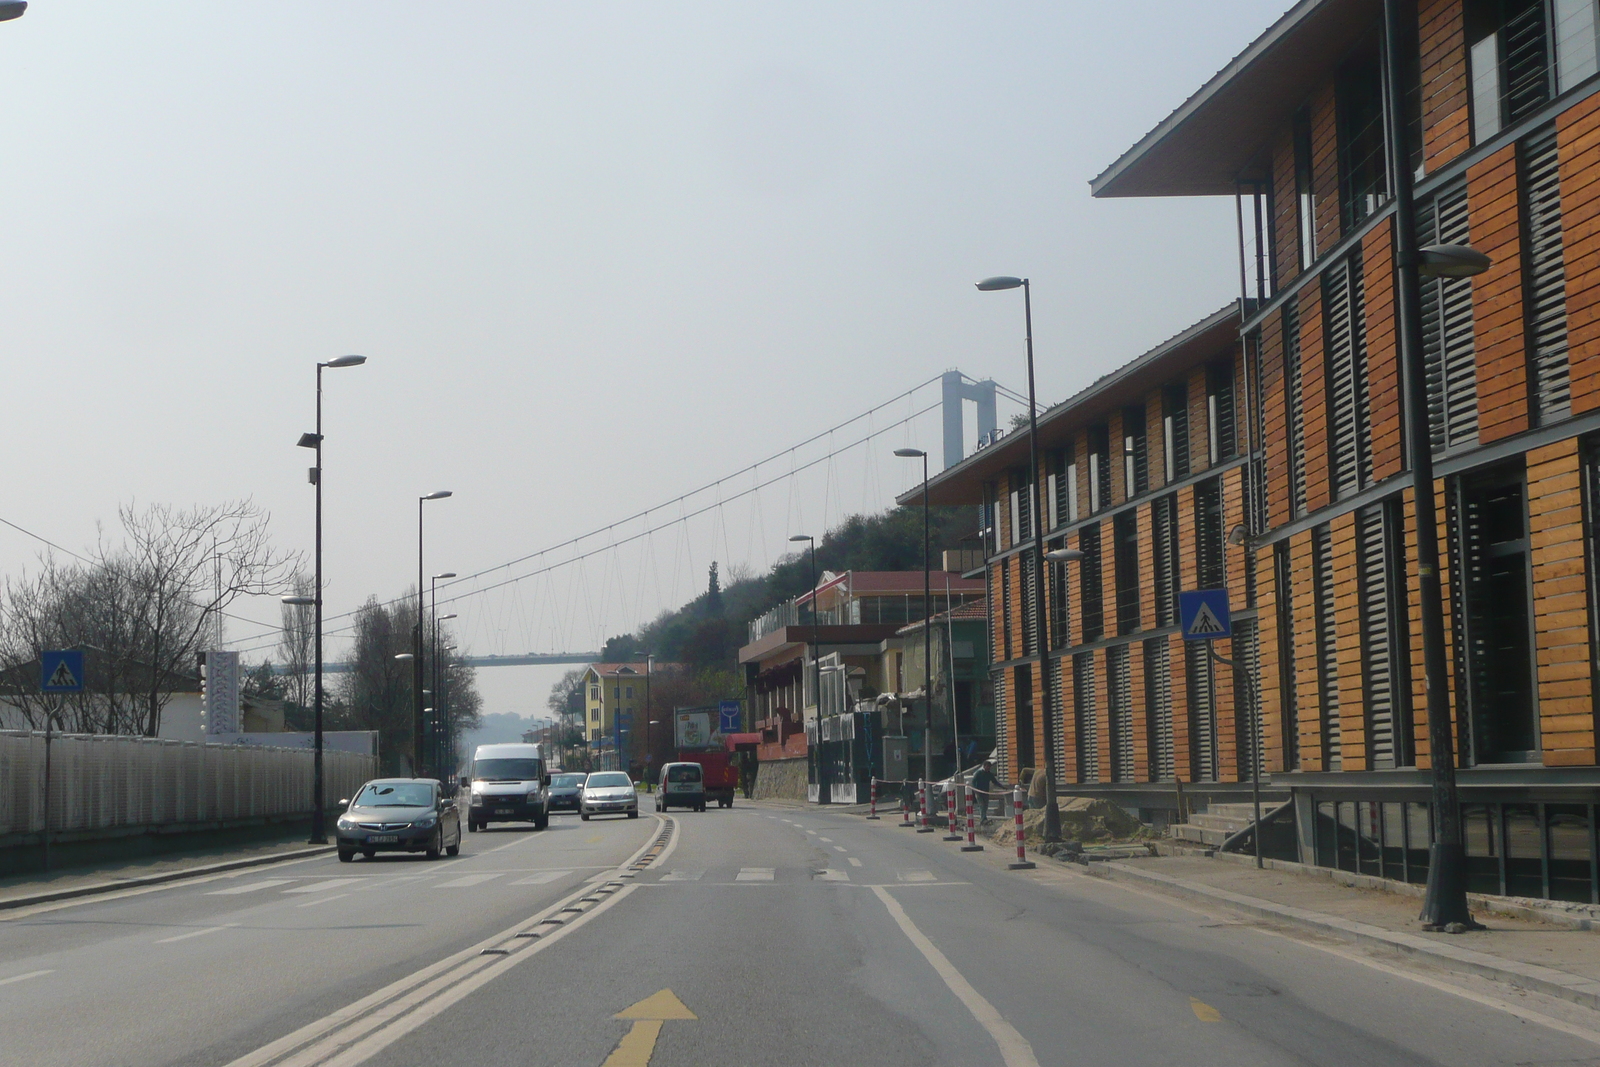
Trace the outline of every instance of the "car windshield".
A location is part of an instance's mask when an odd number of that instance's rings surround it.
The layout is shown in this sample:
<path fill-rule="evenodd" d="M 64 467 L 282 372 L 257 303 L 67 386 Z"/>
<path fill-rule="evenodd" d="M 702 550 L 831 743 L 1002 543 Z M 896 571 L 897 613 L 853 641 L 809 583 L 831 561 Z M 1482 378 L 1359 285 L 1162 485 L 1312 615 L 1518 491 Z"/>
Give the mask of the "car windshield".
<path fill-rule="evenodd" d="M 434 803 L 434 793 L 432 785 L 424 783 L 402 782 L 374 782 L 368 784 L 356 798 L 355 805 L 362 807 L 428 807 Z"/>
<path fill-rule="evenodd" d="M 698 765 L 678 765 L 667 768 L 666 774 L 667 781 L 675 783 L 698 782 L 702 780 L 702 771 Z"/>
<path fill-rule="evenodd" d="M 571 787 L 581 785 L 585 776 L 573 774 L 562 774 L 554 776 L 551 783 L 553 787 Z"/>
<path fill-rule="evenodd" d="M 541 761 L 533 758 L 493 758 L 475 760 L 473 777 L 480 781 L 530 781 L 539 779 L 542 775 Z"/>
<path fill-rule="evenodd" d="M 586 788 L 594 789 L 599 788 L 631 787 L 632 781 L 625 772 L 601 772 L 589 775 L 586 783 Z"/>

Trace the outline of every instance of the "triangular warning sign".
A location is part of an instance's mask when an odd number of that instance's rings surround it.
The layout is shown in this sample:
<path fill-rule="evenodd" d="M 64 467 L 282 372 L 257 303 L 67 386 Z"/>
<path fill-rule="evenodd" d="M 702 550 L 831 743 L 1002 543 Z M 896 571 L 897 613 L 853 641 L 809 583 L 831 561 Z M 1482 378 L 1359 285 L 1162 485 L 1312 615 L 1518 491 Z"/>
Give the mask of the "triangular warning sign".
<path fill-rule="evenodd" d="M 1194 616 L 1188 631 L 1192 635 L 1205 635 L 1210 634 L 1221 635 L 1226 633 L 1227 629 L 1220 621 L 1209 604 L 1202 603 L 1199 607 Z"/>
<path fill-rule="evenodd" d="M 79 687 L 79 681 L 72 672 L 66 661 L 62 660 L 57 665 L 46 684 L 50 688 L 61 688 L 66 689 Z"/>

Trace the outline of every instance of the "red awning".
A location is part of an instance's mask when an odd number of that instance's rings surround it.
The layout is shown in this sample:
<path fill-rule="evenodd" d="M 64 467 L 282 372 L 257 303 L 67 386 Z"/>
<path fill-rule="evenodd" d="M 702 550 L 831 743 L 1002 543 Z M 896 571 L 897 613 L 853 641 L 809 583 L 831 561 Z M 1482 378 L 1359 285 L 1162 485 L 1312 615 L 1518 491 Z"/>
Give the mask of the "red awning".
<path fill-rule="evenodd" d="M 759 733 L 754 732 L 750 733 L 735 733 L 723 735 L 726 751 L 736 751 L 739 747 L 748 745 L 753 746 L 761 742 L 763 736 Z"/>

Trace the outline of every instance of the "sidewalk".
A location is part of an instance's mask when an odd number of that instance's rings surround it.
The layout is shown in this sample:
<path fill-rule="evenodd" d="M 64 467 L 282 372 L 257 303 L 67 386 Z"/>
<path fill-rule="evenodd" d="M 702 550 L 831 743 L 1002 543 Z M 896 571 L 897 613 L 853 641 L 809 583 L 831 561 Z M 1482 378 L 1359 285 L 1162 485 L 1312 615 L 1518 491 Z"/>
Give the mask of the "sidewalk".
<path fill-rule="evenodd" d="M 1390 949 L 1459 972 L 1484 976 L 1600 1010 L 1600 936 L 1591 931 L 1476 910 L 1475 917 L 1489 929 L 1456 935 L 1424 932 L 1417 918 L 1421 901 L 1412 896 L 1340 884 L 1328 878 L 1192 856 L 1161 856 L 1089 864 L 1088 873 L 1210 903 L 1363 944 Z"/>
<path fill-rule="evenodd" d="M 0 878 L 0 910 L 9 909 L 123 889 L 155 884 L 334 851 L 332 846 L 311 846 L 297 839 L 220 847 L 135 860 L 112 861 L 42 873 L 21 874 Z"/>

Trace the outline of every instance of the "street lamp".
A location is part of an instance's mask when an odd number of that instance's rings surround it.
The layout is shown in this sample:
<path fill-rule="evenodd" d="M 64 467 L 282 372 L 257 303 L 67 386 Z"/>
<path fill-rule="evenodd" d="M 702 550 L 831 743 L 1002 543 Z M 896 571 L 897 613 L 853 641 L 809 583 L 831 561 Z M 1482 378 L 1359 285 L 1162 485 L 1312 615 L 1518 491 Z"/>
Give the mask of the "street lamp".
<path fill-rule="evenodd" d="M 324 821 L 325 806 L 323 713 L 324 709 L 323 654 L 322 486 L 322 372 L 325 367 L 340 369 L 362 365 L 367 361 L 364 355 L 345 355 L 316 365 L 316 428 L 314 433 L 302 435 L 296 446 L 315 449 L 315 464 L 308 474 L 315 488 L 314 593 L 312 597 L 284 597 L 283 603 L 296 606 L 314 606 L 314 753 L 311 833 L 307 843 L 327 844 Z M 9 5 L 16 8 L 15 14 L 6 14 L 7 7 L 0 7 L 0 18 L 13 18 L 22 13 L 27 3 Z"/>
<path fill-rule="evenodd" d="M 819 749 L 822 742 L 821 703 L 820 683 L 821 679 L 817 582 L 816 540 L 810 535 L 797 534 L 789 537 L 791 543 L 807 542 L 810 549 L 812 613 L 812 649 L 814 669 L 814 692 L 817 710 L 815 729 Z M 824 768 L 819 751 L 815 759 L 818 782 L 818 803 L 824 803 L 823 776 Z"/>
<path fill-rule="evenodd" d="M 454 494 L 448 490 L 439 490 L 418 497 L 418 556 L 417 619 L 414 629 L 413 650 L 413 682 L 414 704 L 413 739 L 413 768 L 417 777 L 424 777 L 423 755 L 424 749 L 423 715 L 424 649 L 423 625 L 424 617 L 423 560 L 423 506 L 426 502 L 448 498 Z"/>
<path fill-rule="evenodd" d="M 652 791 L 652 755 L 653 755 L 651 726 L 656 723 L 650 717 L 652 713 L 652 701 L 653 653 L 646 653 L 647 668 L 646 681 L 645 740 L 646 750 L 644 759 L 646 792 Z"/>
<path fill-rule="evenodd" d="M 895 449 L 894 455 L 901 458 L 920 458 L 922 462 L 922 485 L 924 529 L 923 560 L 924 582 L 924 693 L 925 715 L 923 738 L 924 762 L 924 782 L 932 780 L 931 756 L 933 705 L 933 667 L 931 653 L 931 601 L 930 514 L 928 484 L 928 457 L 926 451 L 913 448 Z M 932 830 L 931 826 L 924 825 L 919 832 Z"/>
<path fill-rule="evenodd" d="M 1397 330 L 1403 381 L 1404 429 L 1411 474 L 1416 541 L 1415 558 L 1422 638 L 1432 786 L 1433 835 L 1421 921 L 1431 930 L 1452 925 L 1475 928 L 1466 900 L 1466 862 L 1462 841 L 1448 690 L 1448 658 L 1445 644 L 1431 435 L 1429 424 L 1419 276 L 1468 277 L 1489 269 L 1489 257 L 1465 245 L 1417 246 L 1413 177 L 1402 96 L 1403 62 L 1396 43 L 1404 39 L 1404 14 L 1399 0 L 1384 0 L 1384 93 L 1388 124 L 1389 178 L 1393 184 Z"/>
<path fill-rule="evenodd" d="M 28 7 L 27 0 L 0 0 L 0 21 L 7 21 L 20 17 Z"/>
<path fill-rule="evenodd" d="M 432 638 L 433 688 L 435 693 L 440 692 L 439 641 L 441 620 L 437 613 L 437 581 L 456 577 L 456 572 L 444 572 L 430 576 L 429 582 L 431 611 L 434 621 Z M 429 747 L 430 751 L 430 763 L 434 764 L 437 771 L 440 754 L 440 746 L 438 713 L 433 717 Z M 456 618 L 453 613 L 447 618 Z"/>
<path fill-rule="evenodd" d="M 1030 468 L 1030 513 L 1033 529 L 1032 550 L 1035 566 L 1033 589 L 1034 642 L 1039 658 L 1043 707 L 1043 724 L 1045 787 L 1045 820 L 1044 837 L 1047 842 L 1059 841 L 1061 836 L 1060 813 L 1055 789 L 1054 740 L 1054 723 L 1051 707 L 1051 672 L 1048 668 L 1048 625 L 1042 605 L 1044 578 L 1044 556 L 1039 488 L 1040 465 L 1037 426 L 1037 410 L 1031 318 L 1031 288 L 1029 279 L 998 275 L 976 283 L 978 290 L 986 292 L 1022 288 L 1024 292 L 1026 349 L 1028 381 Z"/>

